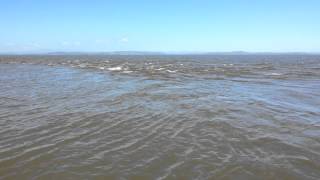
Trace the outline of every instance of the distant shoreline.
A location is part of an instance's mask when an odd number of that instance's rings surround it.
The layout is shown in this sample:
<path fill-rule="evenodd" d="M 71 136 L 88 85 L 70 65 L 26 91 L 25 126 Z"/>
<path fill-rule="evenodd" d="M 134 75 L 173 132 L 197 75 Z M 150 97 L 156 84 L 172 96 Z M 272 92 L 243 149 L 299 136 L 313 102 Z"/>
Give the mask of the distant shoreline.
<path fill-rule="evenodd" d="M 241 51 L 221 52 L 162 52 L 142 51 L 124 51 L 92 52 L 66 52 L 60 51 L 62 52 L 15 52 L 17 53 L 10 52 L 6 52 L 0 53 L 0 55 L 320 55 L 320 52 L 251 52 Z"/>

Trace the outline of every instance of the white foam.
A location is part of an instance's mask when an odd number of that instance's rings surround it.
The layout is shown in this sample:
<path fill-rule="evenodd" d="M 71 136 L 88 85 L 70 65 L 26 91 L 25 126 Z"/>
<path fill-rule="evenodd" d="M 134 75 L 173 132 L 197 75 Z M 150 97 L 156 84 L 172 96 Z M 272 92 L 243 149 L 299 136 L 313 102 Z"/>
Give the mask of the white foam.
<path fill-rule="evenodd" d="M 85 62 L 84 64 L 81 64 L 77 65 L 81 68 L 83 68 L 87 67 L 87 65 Z"/>
<path fill-rule="evenodd" d="M 99 67 L 100 70 L 104 70 L 106 68 L 104 67 Z"/>
<path fill-rule="evenodd" d="M 175 73 L 177 71 L 169 70 L 165 70 L 170 73 Z"/>
<path fill-rule="evenodd" d="M 275 76 L 279 76 L 283 74 L 279 73 L 267 73 L 264 75 Z"/>
<path fill-rule="evenodd" d="M 119 67 L 114 67 L 108 68 L 108 70 L 113 71 L 121 71 L 122 69 L 122 67 L 118 66 Z"/>
<path fill-rule="evenodd" d="M 125 73 L 129 73 L 127 74 L 134 72 L 132 71 L 125 70 L 125 71 L 122 72 Z"/>
<path fill-rule="evenodd" d="M 281 73 L 272 73 L 270 74 L 276 76 L 283 75 Z"/>

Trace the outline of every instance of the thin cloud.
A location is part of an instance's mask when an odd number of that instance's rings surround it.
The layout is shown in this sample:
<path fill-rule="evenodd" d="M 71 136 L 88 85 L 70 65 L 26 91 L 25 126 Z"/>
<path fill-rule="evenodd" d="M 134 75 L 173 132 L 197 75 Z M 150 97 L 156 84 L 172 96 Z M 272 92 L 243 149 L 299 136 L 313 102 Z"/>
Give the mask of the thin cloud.
<path fill-rule="evenodd" d="M 39 43 L 35 42 L 31 42 L 30 44 L 29 42 L 26 46 L 33 48 L 40 48 L 41 46 Z"/>
<path fill-rule="evenodd" d="M 93 42 L 96 44 L 107 44 L 109 42 L 107 40 L 97 39 Z"/>
<path fill-rule="evenodd" d="M 126 37 L 124 37 L 120 39 L 121 44 L 122 43 L 126 43 L 129 42 L 129 39 Z"/>
<path fill-rule="evenodd" d="M 65 41 L 61 42 L 62 47 L 63 46 L 67 46 L 71 44 L 67 41 Z"/>
<path fill-rule="evenodd" d="M 62 44 L 60 45 L 65 46 L 79 46 L 82 44 L 78 41 L 71 42 L 67 41 L 64 41 L 60 43 Z"/>
<path fill-rule="evenodd" d="M 73 41 L 73 45 L 76 46 L 80 46 L 82 44 L 78 41 L 74 42 Z"/>
<path fill-rule="evenodd" d="M 16 44 L 14 43 L 6 43 L 5 46 L 8 47 L 16 46 Z"/>

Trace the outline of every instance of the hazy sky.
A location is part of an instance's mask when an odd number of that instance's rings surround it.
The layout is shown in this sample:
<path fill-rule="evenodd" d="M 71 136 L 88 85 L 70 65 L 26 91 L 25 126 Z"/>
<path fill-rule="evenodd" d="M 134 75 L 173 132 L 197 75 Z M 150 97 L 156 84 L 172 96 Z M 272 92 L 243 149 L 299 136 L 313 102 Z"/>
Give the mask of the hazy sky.
<path fill-rule="evenodd" d="M 154 51 L 276 51 L 292 52 L 297 51 L 320 52 L 320 0 L 103 0 L 0 0 L 0 52 L 30 52 L 53 51 L 106 51 L 129 50 Z"/>

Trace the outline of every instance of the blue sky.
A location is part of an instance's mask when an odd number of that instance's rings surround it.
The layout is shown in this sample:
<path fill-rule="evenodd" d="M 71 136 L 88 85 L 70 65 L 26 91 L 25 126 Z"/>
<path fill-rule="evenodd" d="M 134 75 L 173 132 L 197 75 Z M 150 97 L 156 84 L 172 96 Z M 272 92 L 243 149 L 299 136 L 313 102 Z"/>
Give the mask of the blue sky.
<path fill-rule="evenodd" d="M 250 51 L 255 52 L 262 51 L 285 52 L 320 52 L 320 0 L 314 0 L 195 0 L 104 0 L 53 0 L 49 1 L 43 0 L 0 0 L 0 52 L 34 52 L 57 51 L 124 51 L 128 50 L 149 51 L 195 51 L 199 52 L 208 51 Z"/>

